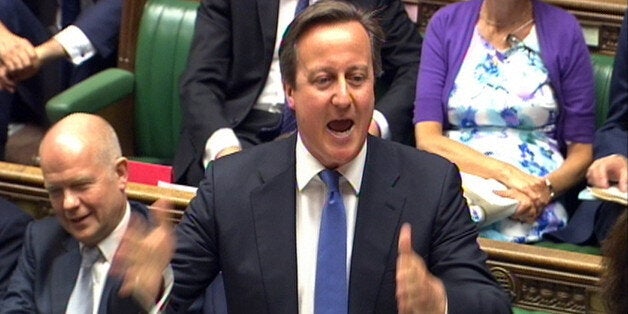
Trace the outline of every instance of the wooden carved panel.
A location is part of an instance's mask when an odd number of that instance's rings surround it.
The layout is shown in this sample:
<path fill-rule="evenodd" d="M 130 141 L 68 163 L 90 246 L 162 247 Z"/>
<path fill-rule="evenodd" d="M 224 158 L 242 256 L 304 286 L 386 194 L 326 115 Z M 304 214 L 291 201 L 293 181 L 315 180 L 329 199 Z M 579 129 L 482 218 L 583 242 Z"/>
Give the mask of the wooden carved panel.
<path fill-rule="evenodd" d="M 603 313 L 604 309 L 602 305 L 598 284 L 598 278 L 584 276 L 562 272 L 550 272 L 545 269 L 538 269 L 534 267 L 500 262 L 489 260 L 488 264 L 493 274 L 509 294 L 514 306 L 530 310 L 565 313 Z"/>
<path fill-rule="evenodd" d="M 604 313 L 603 303 L 601 298 L 599 285 L 602 269 L 600 256 L 577 253 L 520 244 L 499 242 L 486 239 L 477 239 L 482 248 L 489 256 L 487 263 L 494 277 L 511 298 L 512 304 L 520 308 L 556 313 Z"/>

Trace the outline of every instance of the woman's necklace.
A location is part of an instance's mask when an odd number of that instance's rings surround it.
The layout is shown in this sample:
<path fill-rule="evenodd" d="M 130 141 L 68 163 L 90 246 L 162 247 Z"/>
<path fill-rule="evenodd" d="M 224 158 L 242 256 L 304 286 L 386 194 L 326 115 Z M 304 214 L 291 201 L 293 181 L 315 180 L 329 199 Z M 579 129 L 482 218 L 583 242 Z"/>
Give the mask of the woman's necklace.
<path fill-rule="evenodd" d="M 507 34 L 504 40 L 508 43 L 512 45 L 512 44 L 516 44 L 519 40 L 516 35 L 517 33 L 534 22 L 534 18 L 530 18 L 529 20 L 522 24 L 518 27 Z"/>
<path fill-rule="evenodd" d="M 520 31 L 534 22 L 534 17 L 533 17 L 523 22 L 514 28 L 510 31 L 508 31 L 503 40 L 506 44 L 510 44 L 515 43 L 519 41 L 516 35 Z M 503 24 L 493 20 L 491 20 L 482 15 L 480 17 L 486 25 L 491 26 L 495 28 L 501 28 L 500 25 Z"/>

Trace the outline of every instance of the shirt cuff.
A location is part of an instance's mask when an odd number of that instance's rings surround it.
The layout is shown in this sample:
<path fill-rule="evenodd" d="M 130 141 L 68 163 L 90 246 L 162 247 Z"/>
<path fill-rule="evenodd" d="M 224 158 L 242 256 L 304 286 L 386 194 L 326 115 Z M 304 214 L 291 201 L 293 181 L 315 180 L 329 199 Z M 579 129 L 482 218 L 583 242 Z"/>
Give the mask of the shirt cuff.
<path fill-rule="evenodd" d="M 149 313 L 154 314 L 163 313 L 173 287 L 174 280 L 173 271 L 169 264 L 168 267 L 163 271 L 164 289 L 162 296 L 154 307 L 150 309 Z"/>
<path fill-rule="evenodd" d="M 391 137 L 389 126 L 388 122 L 384 115 L 379 111 L 378 110 L 374 110 L 373 114 L 373 118 L 377 124 L 379 128 L 381 138 L 389 140 Z"/>
<path fill-rule="evenodd" d="M 66 52 L 71 62 L 76 65 L 79 65 L 92 57 L 96 54 L 96 49 L 84 33 L 77 26 L 71 25 L 54 35 L 54 39 L 59 42 Z"/>
<path fill-rule="evenodd" d="M 221 128 L 214 132 L 209 138 L 206 143 L 205 148 L 205 153 L 203 157 L 203 164 L 204 168 L 207 168 L 208 164 L 215 159 L 219 152 L 228 147 L 241 147 L 238 139 L 234 132 L 232 128 Z"/>

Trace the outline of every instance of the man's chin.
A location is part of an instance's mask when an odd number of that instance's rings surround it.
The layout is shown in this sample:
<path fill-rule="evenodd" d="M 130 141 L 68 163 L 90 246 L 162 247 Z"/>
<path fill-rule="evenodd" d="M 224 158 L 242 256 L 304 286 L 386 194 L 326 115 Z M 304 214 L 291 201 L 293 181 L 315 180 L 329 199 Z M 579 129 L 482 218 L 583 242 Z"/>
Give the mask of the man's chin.
<path fill-rule="evenodd" d="M 352 161 L 359 153 L 361 149 L 361 144 L 359 147 L 356 143 L 352 143 L 342 147 L 330 150 L 329 156 L 329 160 L 328 164 L 333 164 L 335 168 L 346 164 Z"/>

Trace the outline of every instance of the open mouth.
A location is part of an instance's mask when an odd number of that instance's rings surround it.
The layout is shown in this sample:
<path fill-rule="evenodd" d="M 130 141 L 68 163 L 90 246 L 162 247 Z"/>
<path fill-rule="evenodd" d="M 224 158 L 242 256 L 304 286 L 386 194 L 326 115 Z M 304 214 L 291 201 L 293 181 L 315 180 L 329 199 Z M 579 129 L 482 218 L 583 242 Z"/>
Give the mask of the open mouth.
<path fill-rule="evenodd" d="M 342 137 L 347 136 L 349 135 L 354 125 L 353 121 L 349 119 L 342 119 L 340 120 L 334 120 L 328 123 L 327 126 L 328 130 L 332 132 L 334 135 Z"/>

